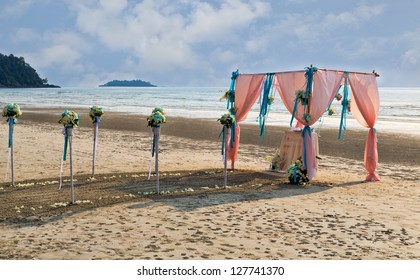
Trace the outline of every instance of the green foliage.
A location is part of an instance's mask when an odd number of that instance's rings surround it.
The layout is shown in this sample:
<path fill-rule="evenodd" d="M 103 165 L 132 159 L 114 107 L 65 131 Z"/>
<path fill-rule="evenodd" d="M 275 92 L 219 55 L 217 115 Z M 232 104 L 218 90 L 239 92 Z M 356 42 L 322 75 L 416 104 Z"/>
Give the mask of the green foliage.
<path fill-rule="evenodd" d="M 156 87 L 156 85 L 154 85 L 149 82 L 144 81 L 140 80 L 130 80 L 132 81 L 124 80 L 115 80 L 108 82 L 103 85 L 100 85 L 100 87 Z"/>
<path fill-rule="evenodd" d="M 47 79 L 41 79 L 35 69 L 34 69 L 27 63 L 25 61 L 23 57 L 17 57 L 12 54 L 8 56 L 4 55 L 0 53 L 0 87 L 5 88 L 35 88 L 54 87 L 58 87 L 53 85 L 49 85 Z"/>

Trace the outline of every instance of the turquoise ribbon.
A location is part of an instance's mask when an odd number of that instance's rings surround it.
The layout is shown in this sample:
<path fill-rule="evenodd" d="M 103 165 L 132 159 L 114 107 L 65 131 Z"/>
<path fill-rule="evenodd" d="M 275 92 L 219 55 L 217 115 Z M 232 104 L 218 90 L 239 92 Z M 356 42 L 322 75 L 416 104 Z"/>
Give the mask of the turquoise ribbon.
<path fill-rule="evenodd" d="M 235 91 L 235 87 L 236 79 L 239 75 L 239 71 L 237 70 L 234 72 L 232 72 L 231 81 L 227 98 L 227 109 L 230 109 L 231 113 L 234 114 L 234 109 Z"/>
<path fill-rule="evenodd" d="M 225 143 L 225 125 L 224 127 L 223 125 L 222 130 L 220 134 L 222 135 L 222 145 L 221 154 L 224 155 Z"/>
<path fill-rule="evenodd" d="M 307 98 L 312 89 L 313 79 L 313 77 L 314 73 L 319 69 L 316 67 L 312 67 L 306 67 L 305 70 L 305 78 L 307 79 L 306 92 L 306 96 Z"/>
<path fill-rule="evenodd" d="M 8 148 L 11 148 L 13 141 L 13 132 L 14 128 L 15 120 L 13 117 L 9 117 L 7 121 L 8 121 L 9 127 L 9 133 L 8 144 Z"/>
<path fill-rule="evenodd" d="M 68 142 L 68 132 L 67 134 L 68 128 L 73 128 L 73 127 L 71 124 L 70 126 L 66 126 L 64 130 L 64 146 L 63 157 L 63 161 L 66 161 L 67 156 Z"/>
<path fill-rule="evenodd" d="M 307 163 L 306 165 L 307 159 L 307 153 L 306 138 L 311 136 L 311 130 L 309 126 L 305 126 L 303 130 L 302 129 L 303 145 L 303 165 L 306 170 Z"/>
<path fill-rule="evenodd" d="M 230 114 L 234 116 L 236 115 L 235 108 L 235 90 L 236 80 L 239 75 L 239 70 L 235 70 L 237 71 L 232 72 L 231 81 L 229 90 L 229 94 L 227 100 L 227 109 L 229 109 Z M 236 131 L 236 126 L 237 126 L 236 122 L 236 118 L 235 116 L 234 120 L 233 124 L 231 128 L 231 133 L 230 144 L 233 149 L 234 146 Z"/>
<path fill-rule="evenodd" d="M 298 164 L 295 163 L 294 170 L 294 174 L 293 172 L 294 176 L 294 183 L 298 182 L 297 181 L 297 172 Z"/>
<path fill-rule="evenodd" d="M 305 98 L 309 99 L 309 94 L 312 90 L 313 81 L 313 77 L 314 73 L 319 69 L 316 67 L 311 66 L 305 68 L 305 74 L 304 74 L 307 81 L 306 80 Z M 297 106 L 299 98 L 300 97 L 296 96 L 294 107 L 290 123 L 291 128 L 293 125 L 294 118 L 297 110 Z M 308 104 L 301 104 L 306 106 Z"/>
<path fill-rule="evenodd" d="M 155 152 L 155 148 L 158 141 L 159 141 L 159 129 L 160 125 L 156 126 L 156 130 L 158 131 L 156 134 L 153 130 L 153 135 L 152 150 L 152 157 L 154 157 Z"/>
<path fill-rule="evenodd" d="M 267 73 L 265 79 L 264 84 L 261 101 L 259 119 L 260 132 L 260 136 L 264 136 L 265 132 L 265 118 L 269 111 L 270 107 L 268 103 L 269 96 L 272 97 L 272 84 L 274 76 L 274 73 Z"/>
<path fill-rule="evenodd" d="M 344 139 L 343 129 L 345 132 L 346 128 L 346 119 L 348 108 L 348 97 L 349 93 L 348 86 L 349 88 L 348 81 L 348 73 L 346 70 L 345 75 L 344 87 L 343 91 L 342 108 L 341 116 L 340 125 L 338 136 L 338 140 L 339 139 L 345 140 Z"/>

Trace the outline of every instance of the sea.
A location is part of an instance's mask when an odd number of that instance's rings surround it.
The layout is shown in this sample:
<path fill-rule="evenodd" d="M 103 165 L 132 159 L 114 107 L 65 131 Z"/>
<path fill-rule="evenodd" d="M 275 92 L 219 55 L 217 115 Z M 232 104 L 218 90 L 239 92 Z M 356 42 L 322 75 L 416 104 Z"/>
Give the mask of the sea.
<path fill-rule="evenodd" d="M 149 115 L 154 107 L 160 107 L 165 110 L 169 121 L 171 116 L 193 119 L 212 119 L 217 120 L 222 114 L 226 113 L 226 101 L 219 100 L 227 88 L 219 87 L 109 87 L 83 88 L 72 88 L 13 89 L 0 89 L 0 102 L 2 107 L 10 102 L 20 104 L 23 114 L 32 108 L 44 109 L 60 107 L 64 107 L 79 113 L 84 111 L 88 112 L 89 108 L 95 105 L 102 107 L 105 112 L 121 112 L 136 115 Z M 416 135 L 420 135 L 420 88 L 390 87 L 379 87 L 380 108 L 375 127 L 379 132 L 383 131 Z M 274 103 L 271 107 L 266 124 L 276 126 L 289 126 L 291 114 L 287 111 L 278 94 L 276 94 Z M 312 128 L 319 130 L 323 128 L 338 128 L 340 124 L 341 106 L 340 102 L 334 100 L 332 107 L 336 110 L 337 114 L 330 116 L 326 113 Z M 257 124 L 257 119 L 259 112 L 259 106 L 258 101 L 252 108 L 244 123 Z M 349 113 L 347 117 L 347 129 L 365 129 Z"/>

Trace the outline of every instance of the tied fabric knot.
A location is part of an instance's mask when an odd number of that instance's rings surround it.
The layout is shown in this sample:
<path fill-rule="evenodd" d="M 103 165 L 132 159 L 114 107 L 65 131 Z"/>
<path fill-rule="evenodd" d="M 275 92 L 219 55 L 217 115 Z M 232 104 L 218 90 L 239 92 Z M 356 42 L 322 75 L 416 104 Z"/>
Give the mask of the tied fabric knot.
<path fill-rule="evenodd" d="M 309 99 L 309 95 L 312 90 L 313 81 L 313 77 L 314 73 L 319 69 L 316 67 L 311 66 L 309 67 L 305 67 L 305 74 L 306 82 L 305 95 L 302 102 L 302 105 L 306 107 L 308 104 Z M 301 98 L 298 94 L 295 99 L 295 101 L 291 119 L 290 123 L 290 127 L 292 127 L 296 112 L 297 112 L 297 108 L 299 101 L 300 97 Z"/>

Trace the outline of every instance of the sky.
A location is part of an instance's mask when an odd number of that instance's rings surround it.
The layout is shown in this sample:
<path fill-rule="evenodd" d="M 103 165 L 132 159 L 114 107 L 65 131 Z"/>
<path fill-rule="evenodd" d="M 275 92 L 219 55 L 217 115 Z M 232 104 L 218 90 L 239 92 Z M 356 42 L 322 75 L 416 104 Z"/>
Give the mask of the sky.
<path fill-rule="evenodd" d="M 94 87 L 112 80 L 125 80 L 140 79 L 162 86 L 229 86 L 231 73 L 237 69 L 242 73 L 262 73 L 301 70 L 310 65 L 326 69 L 368 72 L 374 70 L 380 74 L 378 81 L 379 86 L 420 87 L 420 0 L 210 0 L 206 1 L 178 0 L 0 0 L 0 54 L 21 56 L 44 78 L 48 79 L 49 83 L 67 87 Z"/>

